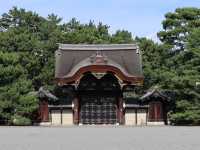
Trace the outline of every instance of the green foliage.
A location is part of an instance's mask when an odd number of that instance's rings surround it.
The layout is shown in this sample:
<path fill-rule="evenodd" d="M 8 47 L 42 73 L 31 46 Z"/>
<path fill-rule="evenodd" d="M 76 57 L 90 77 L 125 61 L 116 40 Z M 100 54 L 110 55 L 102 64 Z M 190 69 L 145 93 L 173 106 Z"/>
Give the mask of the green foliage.
<path fill-rule="evenodd" d="M 1 123 L 5 123 L 9 124 L 13 122 L 12 121 L 13 116 L 19 114 L 25 117 L 31 118 L 32 116 L 32 112 L 34 112 L 37 108 L 38 102 L 36 96 L 28 94 L 35 89 L 33 89 L 32 81 L 27 78 L 27 73 L 28 71 L 22 66 L 21 61 L 21 53 L 19 52 L 8 52 L 0 51 L 0 71 L 1 69 L 0 76 L 0 117 Z"/>
<path fill-rule="evenodd" d="M 26 80 L 21 78 L 16 80 L 12 83 L 7 85 L 1 86 L 0 87 L 0 113 L 1 111 L 0 116 L 1 120 L 9 121 L 7 122 L 8 124 L 11 120 L 12 116 L 17 114 L 21 115 L 25 117 L 31 118 L 32 117 L 32 113 L 36 111 L 38 107 L 38 100 L 36 96 L 37 95 L 32 95 L 31 96 L 30 91 L 33 91 L 32 84 L 33 83 L 29 80 Z"/>
<path fill-rule="evenodd" d="M 174 13 L 167 13 L 165 16 L 166 19 L 163 22 L 163 28 L 164 30 L 158 33 L 158 38 L 159 36 L 160 40 L 166 44 L 169 44 L 173 46 L 174 48 L 174 50 L 184 50 L 186 45 L 185 45 L 187 41 L 187 36 L 192 32 L 190 31 L 194 29 L 200 27 L 200 21 L 199 17 L 200 13 L 200 9 L 196 8 L 177 8 Z"/>
<path fill-rule="evenodd" d="M 186 100 L 182 100 L 177 102 L 177 106 L 176 113 L 171 114 L 170 116 L 170 120 L 172 124 L 179 125 L 199 125 L 200 123 L 200 112 L 199 107 L 198 105 L 200 104 L 195 105 L 192 103 Z"/>
<path fill-rule="evenodd" d="M 82 24 L 74 18 L 66 23 L 61 23 L 62 19 L 55 14 L 51 14 L 46 18 L 40 16 L 36 13 L 15 7 L 7 13 L 3 14 L 0 20 L 0 27 L 3 27 L 7 30 L 4 32 L 0 32 L 0 120 L 5 120 L 3 123 L 19 125 L 28 125 L 31 123 L 30 119 L 33 119 L 33 113 L 37 110 L 38 102 L 36 96 L 31 94 L 42 86 L 48 87 L 53 90 L 54 85 L 53 81 L 54 75 L 54 53 L 57 48 L 57 43 L 84 43 L 88 44 L 111 43 L 132 43 L 136 41 L 139 45 L 142 53 L 143 69 L 145 80 L 143 89 L 144 91 L 154 86 L 156 86 L 171 93 L 175 96 L 174 100 L 176 104 L 170 108 L 170 119 L 173 124 L 199 124 L 200 97 L 199 90 L 196 86 L 196 82 L 200 80 L 200 18 L 199 20 L 200 10 L 197 8 L 179 8 L 174 12 L 166 14 L 163 23 L 163 30 L 157 34 L 163 43 L 159 44 L 145 38 L 139 38 L 133 39 L 131 33 L 125 30 L 119 30 L 112 34 L 109 33 L 109 26 L 101 23 L 96 24 L 92 21 L 86 24 Z"/>
<path fill-rule="evenodd" d="M 133 40 L 131 34 L 126 31 L 117 31 L 117 33 L 113 35 L 109 34 L 109 26 L 100 23 L 96 25 L 91 21 L 87 24 L 82 24 L 74 18 L 67 23 L 61 24 L 61 18 L 54 14 L 51 14 L 46 18 L 40 16 L 36 13 L 15 7 L 7 13 L 4 13 L 0 19 L 0 26 L 5 28 L 7 32 L 0 32 L 0 105 L 0 117 L 1 123 L 5 123 L 17 125 L 30 125 L 30 119 L 33 119 L 33 113 L 38 109 L 38 101 L 35 95 L 30 95 L 40 88 L 38 87 L 45 86 L 52 89 L 54 85 L 53 81 L 54 75 L 54 53 L 57 48 L 57 43 L 86 43 L 90 44 L 99 43 L 129 43 Z"/>
<path fill-rule="evenodd" d="M 188 48 L 194 48 L 199 49 L 200 47 L 199 42 L 200 44 L 200 37 L 199 39 L 200 31 L 200 27 L 198 28 L 193 29 L 191 33 L 188 37 Z"/>
<path fill-rule="evenodd" d="M 129 43 L 133 43 L 132 35 L 131 32 L 130 32 L 123 30 L 122 31 L 118 30 L 117 30 L 115 34 L 112 35 L 112 40 L 111 38 L 112 43 L 120 44 Z"/>
<path fill-rule="evenodd" d="M 166 18 L 163 22 L 163 27 L 164 31 L 159 32 L 158 35 L 160 39 L 163 43 L 158 45 L 151 41 L 144 39 L 138 39 L 143 55 L 143 67 L 144 71 L 145 81 L 144 89 L 149 89 L 152 85 L 156 85 L 163 89 L 168 91 L 174 94 L 176 96 L 172 98 L 176 101 L 175 107 L 171 107 L 170 119 L 171 123 L 178 125 L 179 124 L 188 124 L 195 125 L 200 124 L 200 112 L 199 114 L 200 106 L 200 93 L 199 88 L 196 87 L 196 82 L 200 82 L 200 37 L 200 19 L 199 17 L 200 13 L 200 9 L 196 8 L 179 8 L 173 13 L 166 13 Z"/>
<path fill-rule="evenodd" d="M 32 123 L 30 119 L 19 115 L 14 115 L 12 118 L 12 123 L 13 125 L 22 126 L 22 125 L 25 126 L 31 125 Z"/>

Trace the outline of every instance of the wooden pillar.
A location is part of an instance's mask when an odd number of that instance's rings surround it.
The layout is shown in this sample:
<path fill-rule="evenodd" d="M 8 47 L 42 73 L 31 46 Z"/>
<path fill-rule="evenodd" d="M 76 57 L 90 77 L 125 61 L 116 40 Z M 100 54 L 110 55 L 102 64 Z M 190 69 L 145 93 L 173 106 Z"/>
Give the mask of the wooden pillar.
<path fill-rule="evenodd" d="M 39 113 L 40 117 L 39 117 L 41 122 L 48 122 L 49 120 L 49 114 L 48 101 L 46 100 L 41 100 L 39 106 Z"/>
<path fill-rule="evenodd" d="M 167 115 L 167 111 L 166 104 L 163 104 L 162 109 L 163 107 L 163 117 L 165 125 L 169 124 L 168 123 L 167 119 L 168 121 Z"/>
<path fill-rule="evenodd" d="M 135 121 L 136 121 L 135 123 L 137 126 L 138 122 L 138 108 L 136 108 L 135 111 Z"/>
<path fill-rule="evenodd" d="M 146 126 L 148 122 L 148 117 L 149 113 L 148 115 L 148 109 L 150 108 L 146 108 Z"/>
<path fill-rule="evenodd" d="M 123 103 L 123 99 L 120 97 L 118 100 L 118 120 L 119 124 L 124 124 L 125 121 L 124 116 L 124 112 Z"/>
<path fill-rule="evenodd" d="M 73 123 L 75 124 L 79 124 L 79 99 L 77 98 L 76 97 L 73 101 L 74 106 L 73 111 Z"/>
<path fill-rule="evenodd" d="M 153 115 L 155 115 L 154 119 L 156 119 L 153 121 L 158 121 L 158 114 L 159 116 L 158 111 L 158 103 L 154 102 L 154 110 L 155 114 Z"/>

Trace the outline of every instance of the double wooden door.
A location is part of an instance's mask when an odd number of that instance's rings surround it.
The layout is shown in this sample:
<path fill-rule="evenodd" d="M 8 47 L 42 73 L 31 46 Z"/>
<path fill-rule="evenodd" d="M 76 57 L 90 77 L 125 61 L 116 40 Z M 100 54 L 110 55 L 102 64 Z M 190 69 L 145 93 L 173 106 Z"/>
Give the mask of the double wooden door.
<path fill-rule="evenodd" d="M 81 101 L 80 112 L 80 123 L 85 124 L 116 124 L 117 122 L 117 107 L 116 98 L 112 97 L 108 97 L 98 96 L 89 97 L 85 96 L 86 97 L 82 97 Z"/>

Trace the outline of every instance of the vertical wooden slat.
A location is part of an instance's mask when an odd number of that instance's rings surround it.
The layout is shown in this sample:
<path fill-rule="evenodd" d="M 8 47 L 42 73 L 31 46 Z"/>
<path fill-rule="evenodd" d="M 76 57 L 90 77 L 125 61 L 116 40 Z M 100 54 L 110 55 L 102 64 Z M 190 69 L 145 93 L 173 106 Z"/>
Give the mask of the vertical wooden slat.
<path fill-rule="evenodd" d="M 148 109 L 146 109 L 146 124 L 147 126 L 148 118 Z"/>
<path fill-rule="evenodd" d="M 77 98 L 76 97 L 73 101 L 74 106 L 73 113 L 73 120 L 74 124 L 79 124 L 79 99 Z"/>
<path fill-rule="evenodd" d="M 166 104 L 163 104 L 162 106 L 163 112 L 163 116 L 164 122 L 167 126 L 168 123 L 167 120 L 167 115 Z"/>
<path fill-rule="evenodd" d="M 155 122 L 159 121 L 163 121 L 165 119 L 163 107 L 163 103 L 159 101 L 153 101 L 155 102 L 150 102 L 149 107 L 149 115 L 148 120 L 151 121 L 157 121 Z"/>
<path fill-rule="evenodd" d="M 61 124 L 63 124 L 63 108 L 60 108 L 61 116 Z"/>
<path fill-rule="evenodd" d="M 135 115 L 136 119 L 135 117 L 136 122 L 136 126 L 138 121 L 137 120 L 138 116 L 138 112 L 137 114 L 138 111 L 137 107 L 135 111 L 136 113 L 136 117 Z"/>
<path fill-rule="evenodd" d="M 123 99 L 120 97 L 118 101 L 118 110 L 119 116 L 118 114 L 119 119 L 118 117 L 119 123 L 120 124 L 124 124 L 125 119 L 124 118 L 124 114 L 123 103 Z"/>
<path fill-rule="evenodd" d="M 154 102 L 153 106 L 154 104 L 154 121 L 158 121 L 158 112 L 157 107 L 158 107 L 157 103 Z"/>
<path fill-rule="evenodd" d="M 40 118 L 41 122 L 45 122 L 49 121 L 49 115 L 48 102 L 46 100 L 42 100 L 39 105 L 39 110 Z"/>
<path fill-rule="evenodd" d="M 149 105 L 149 119 L 148 117 L 149 121 L 154 121 L 155 117 L 154 119 L 155 115 L 154 103 L 152 101 Z"/>
<path fill-rule="evenodd" d="M 161 112 L 161 103 L 159 101 L 157 104 L 157 120 L 160 121 L 163 119 Z"/>

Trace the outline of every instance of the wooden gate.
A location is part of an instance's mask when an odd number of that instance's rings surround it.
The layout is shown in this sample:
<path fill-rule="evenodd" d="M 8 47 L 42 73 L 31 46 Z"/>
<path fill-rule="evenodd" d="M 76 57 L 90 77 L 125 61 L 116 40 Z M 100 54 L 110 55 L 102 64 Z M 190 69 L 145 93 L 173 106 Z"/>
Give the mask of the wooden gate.
<path fill-rule="evenodd" d="M 94 99 L 94 97 L 92 98 L 83 98 L 81 103 L 80 114 L 80 123 L 85 124 L 116 124 L 117 122 L 117 106 L 115 102 L 115 98 L 98 98 Z"/>

